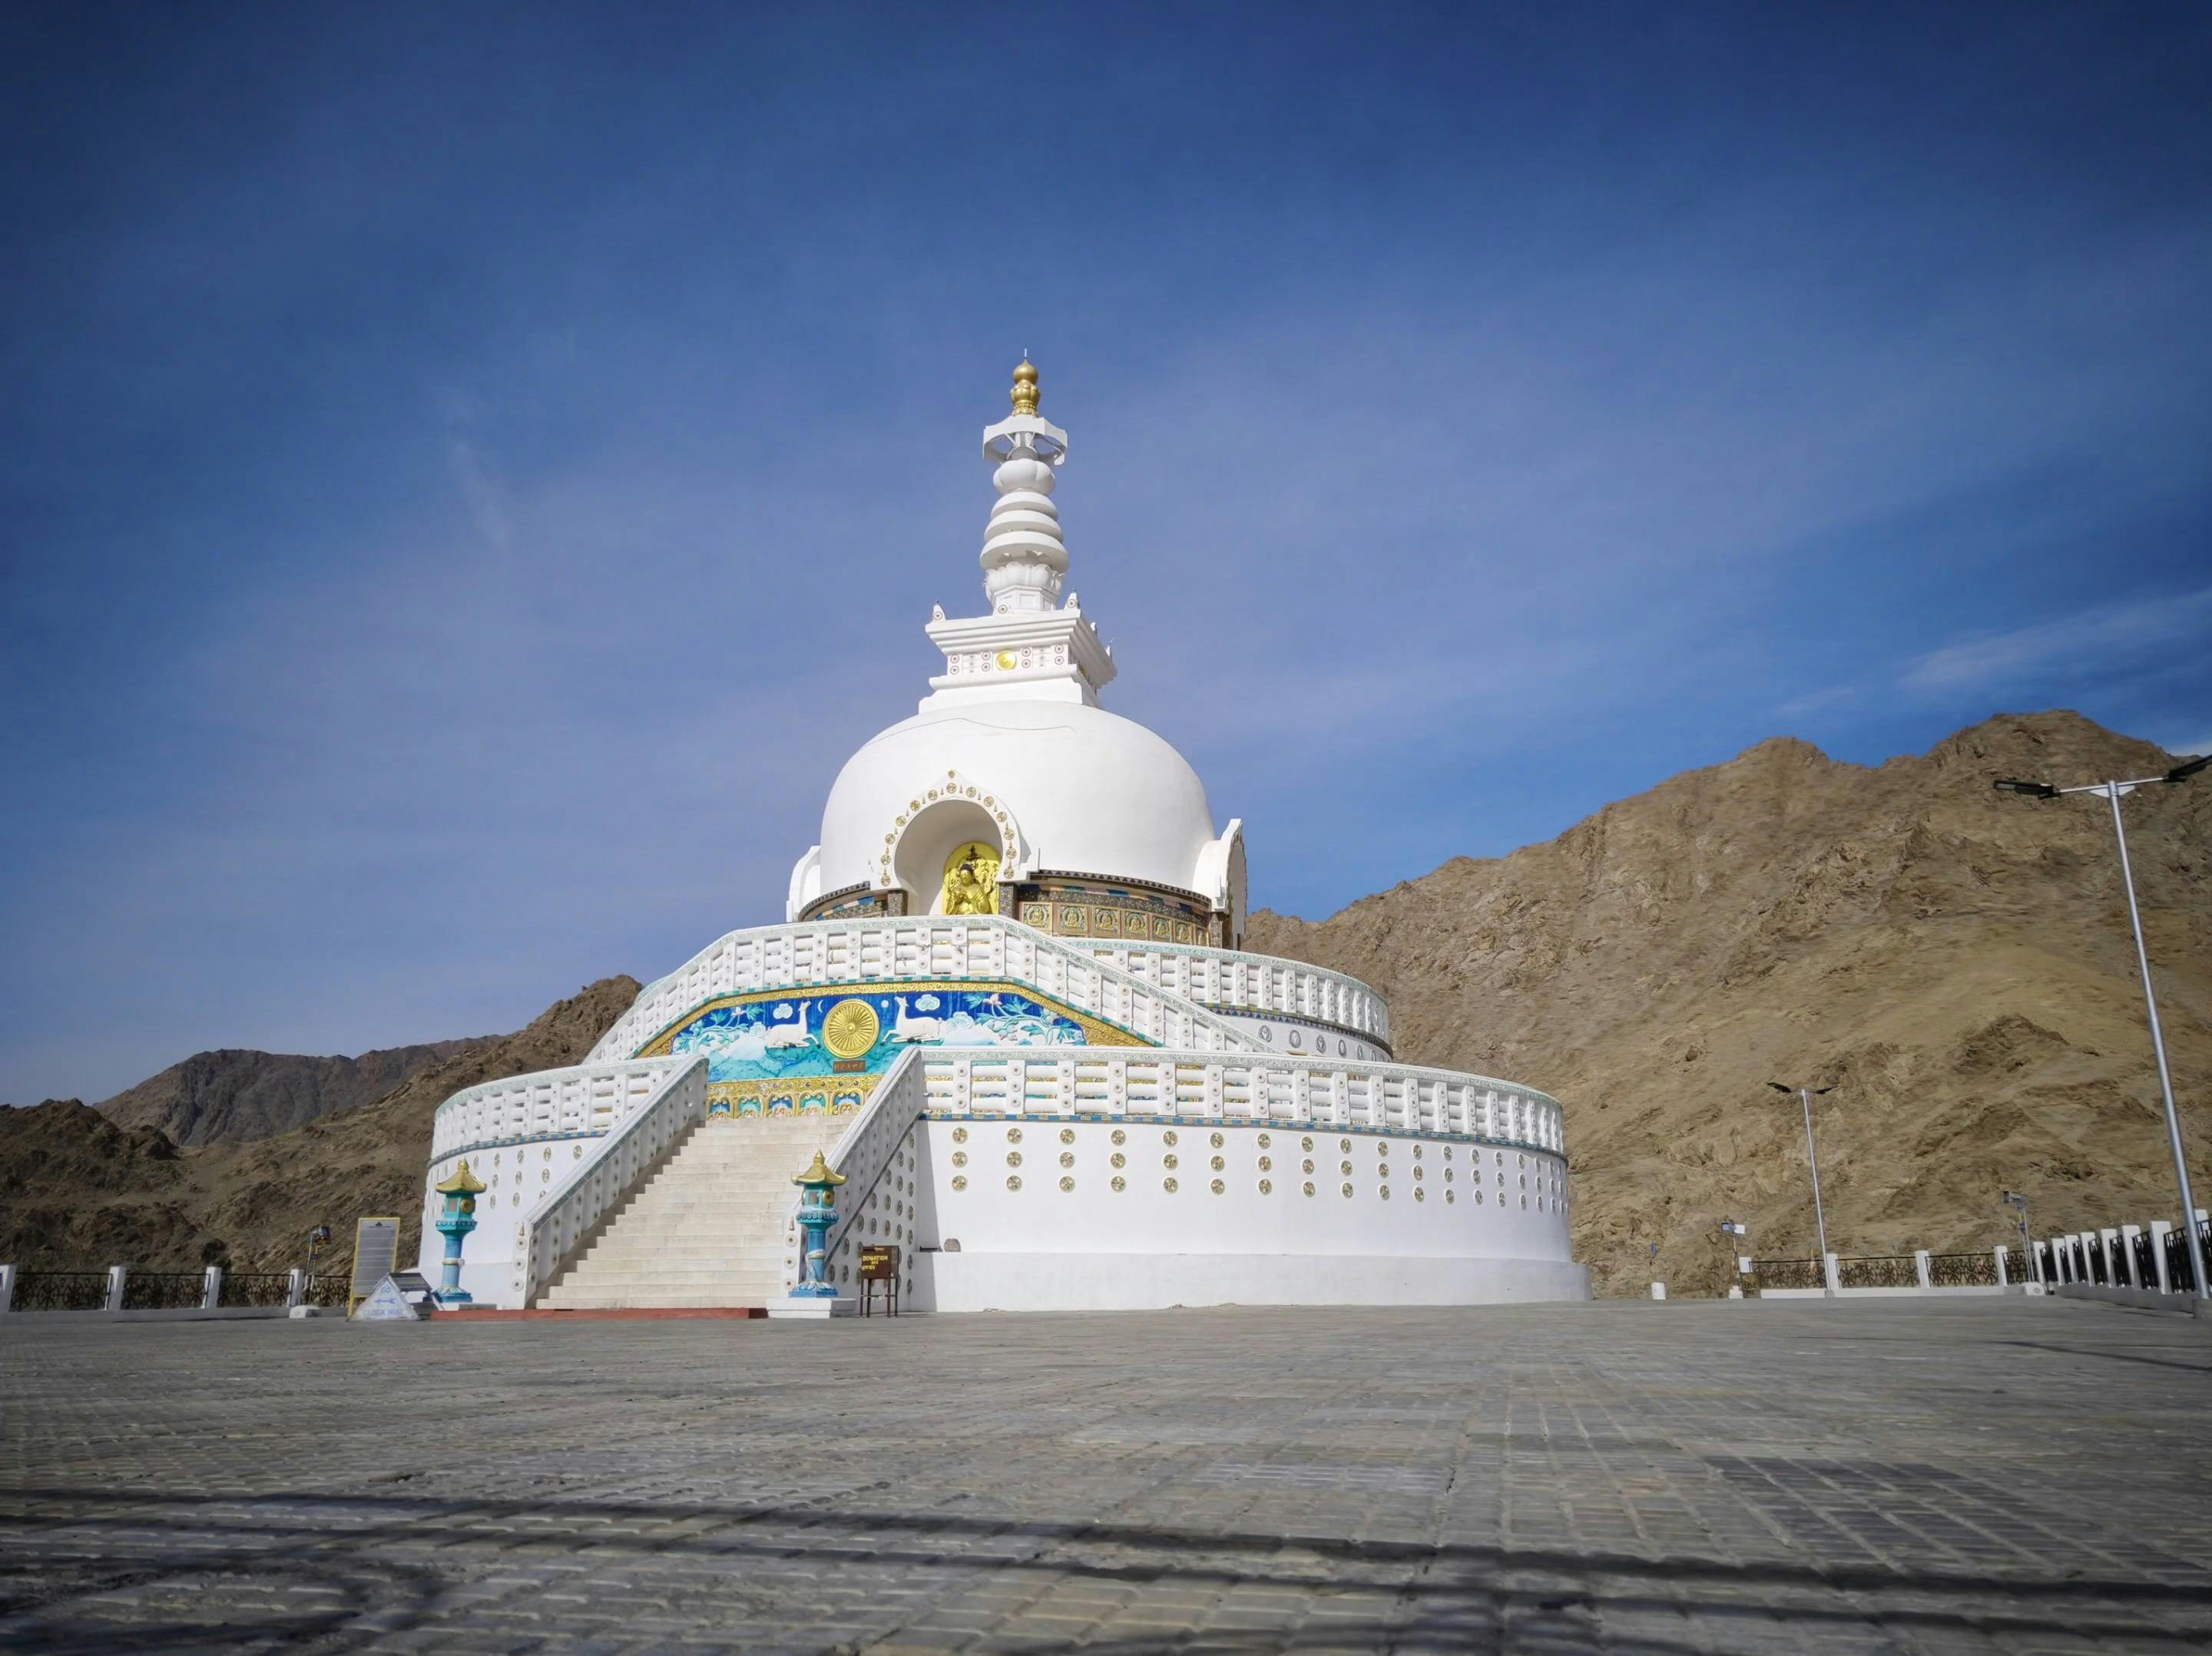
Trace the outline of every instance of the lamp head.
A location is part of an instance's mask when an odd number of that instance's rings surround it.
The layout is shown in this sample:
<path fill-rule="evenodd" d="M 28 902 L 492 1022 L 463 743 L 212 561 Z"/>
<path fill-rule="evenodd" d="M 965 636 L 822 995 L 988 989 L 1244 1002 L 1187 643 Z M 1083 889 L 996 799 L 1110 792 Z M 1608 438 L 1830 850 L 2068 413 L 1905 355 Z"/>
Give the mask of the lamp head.
<path fill-rule="evenodd" d="M 2034 798 L 2057 798 L 2059 790 L 2052 784 L 2011 778 L 1993 779 L 1992 788 L 1999 791 L 2008 791 Z"/>
<path fill-rule="evenodd" d="M 2163 779 L 2169 783 L 2180 782 L 2201 771 L 2212 765 L 2212 753 L 2189 759 L 2170 770 Z"/>

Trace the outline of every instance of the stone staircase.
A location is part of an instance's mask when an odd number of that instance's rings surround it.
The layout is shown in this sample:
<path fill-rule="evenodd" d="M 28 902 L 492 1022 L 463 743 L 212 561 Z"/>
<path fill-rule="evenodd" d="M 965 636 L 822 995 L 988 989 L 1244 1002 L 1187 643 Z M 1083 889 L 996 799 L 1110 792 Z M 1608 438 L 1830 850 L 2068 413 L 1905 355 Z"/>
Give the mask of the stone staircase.
<path fill-rule="evenodd" d="M 650 1307 L 759 1307 L 782 1295 L 787 1216 L 798 1194 L 791 1178 L 806 1166 L 817 1148 L 826 1150 L 853 1118 L 810 1114 L 709 1121 L 691 1132 L 664 1166 L 617 1208 L 578 1259 L 553 1281 L 538 1303 L 552 1310 Z"/>

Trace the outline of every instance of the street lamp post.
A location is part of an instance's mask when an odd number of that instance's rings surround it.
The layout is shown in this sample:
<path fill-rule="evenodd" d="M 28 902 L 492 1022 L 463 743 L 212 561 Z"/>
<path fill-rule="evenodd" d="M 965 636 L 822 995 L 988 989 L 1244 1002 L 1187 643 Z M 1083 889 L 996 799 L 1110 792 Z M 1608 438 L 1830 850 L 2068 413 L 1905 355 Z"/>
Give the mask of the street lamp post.
<path fill-rule="evenodd" d="M 2007 1190 L 2001 1194 L 2003 1203 L 2017 1209 L 2019 1228 L 2022 1242 L 2023 1261 L 2029 1271 L 2031 1280 L 2040 1281 L 2039 1259 L 2033 1244 L 2027 1220 L 2027 1199 L 2023 1193 Z"/>
<path fill-rule="evenodd" d="M 1832 1086 L 1819 1088 L 1792 1087 L 1782 1083 L 1769 1081 L 1768 1086 L 1785 1094 L 1795 1093 L 1800 1097 L 1803 1111 L 1808 1148 L 1808 1162 L 1815 1207 L 1816 1226 L 1824 1286 L 1824 1296 L 1832 1297 L 1834 1289 L 1826 1286 L 1826 1262 L 1828 1251 L 1826 1240 L 1824 1213 L 1820 1198 L 1817 1162 L 1808 1098 L 1833 1091 Z"/>
<path fill-rule="evenodd" d="M 2212 755 L 2191 758 L 2161 776 L 2061 788 L 2048 783 L 2008 778 L 1995 779 L 1993 788 L 2038 799 L 2050 799 L 2085 792 L 2105 797 L 2109 803 L 2163 1102 L 2181 1205 L 2181 1227 L 2186 1236 L 2197 1298 L 2212 1300 L 2212 1283 L 2208 1283 L 2203 1245 L 2196 1221 L 2196 1211 L 2144 940 L 2119 801 L 2140 786 L 2179 783 L 2212 765 Z"/>

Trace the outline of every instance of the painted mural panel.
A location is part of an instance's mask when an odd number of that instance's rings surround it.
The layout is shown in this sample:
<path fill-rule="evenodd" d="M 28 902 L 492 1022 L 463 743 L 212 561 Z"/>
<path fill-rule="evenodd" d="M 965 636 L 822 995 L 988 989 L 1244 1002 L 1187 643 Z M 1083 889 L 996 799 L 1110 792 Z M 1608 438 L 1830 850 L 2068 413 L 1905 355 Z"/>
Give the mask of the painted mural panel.
<path fill-rule="evenodd" d="M 838 1113 L 857 1108 L 881 1075 L 908 1046 L 982 1047 L 1136 1044 L 1128 1033 L 1005 984 L 928 984 L 908 988 L 867 986 L 747 995 L 702 1009 L 643 1048 L 640 1056 L 705 1054 L 708 1062 L 708 1105 L 709 1116 L 820 1110 Z"/>

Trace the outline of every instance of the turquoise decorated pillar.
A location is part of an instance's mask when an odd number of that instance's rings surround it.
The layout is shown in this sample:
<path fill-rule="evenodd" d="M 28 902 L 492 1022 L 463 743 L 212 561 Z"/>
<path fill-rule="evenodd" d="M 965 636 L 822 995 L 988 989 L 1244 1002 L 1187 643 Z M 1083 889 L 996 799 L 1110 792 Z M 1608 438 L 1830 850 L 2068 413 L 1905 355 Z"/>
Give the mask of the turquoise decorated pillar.
<path fill-rule="evenodd" d="M 434 1226 L 446 1238 L 441 1283 L 434 1297 L 440 1306 L 465 1306 L 471 1303 L 471 1297 L 459 1286 L 464 1238 L 476 1227 L 475 1196 L 488 1188 L 471 1175 L 465 1158 L 452 1177 L 433 1187 L 442 1201 Z"/>
<path fill-rule="evenodd" d="M 845 1177 L 829 1168 L 821 1150 L 817 1149 L 809 1167 L 792 1179 L 802 1190 L 802 1202 L 796 1218 L 804 1233 L 801 1278 L 790 1291 L 790 1297 L 802 1299 L 835 1299 L 836 1288 L 826 1280 L 826 1235 L 836 1217 L 834 1190 L 846 1182 Z"/>

